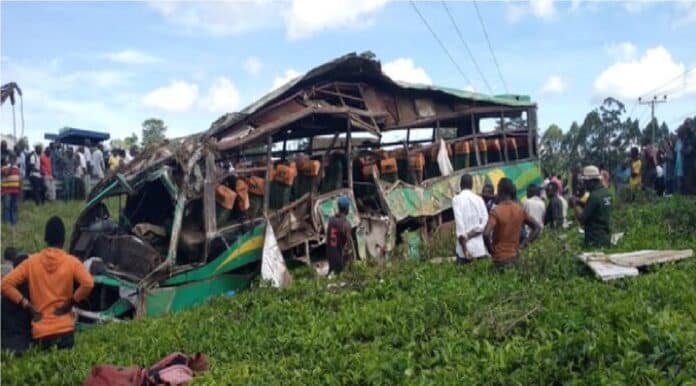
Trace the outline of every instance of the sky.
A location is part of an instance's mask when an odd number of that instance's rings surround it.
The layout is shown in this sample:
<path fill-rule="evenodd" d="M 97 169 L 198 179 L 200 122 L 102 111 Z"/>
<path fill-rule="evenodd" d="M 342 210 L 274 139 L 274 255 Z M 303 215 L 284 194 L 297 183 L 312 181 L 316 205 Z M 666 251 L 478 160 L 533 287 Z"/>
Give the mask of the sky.
<path fill-rule="evenodd" d="M 15 82 L 23 89 L 25 130 L 32 144 L 43 140 L 43 134 L 66 126 L 109 132 L 114 139 L 137 133 L 139 137 L 143 120 L 153 117 L 164 119 L 170 138 L 203 131 L 222 114 L 239 110 L 278 86 L 314 67 L 346 53 L 372 51 L 382 63 L 382 70 L 394 79 L 473 90 L 490 94 L 528 94 L 538 105 L 538 120 L 541 131 L 554 122 L 566 131 L 573 121 L 580 121 L 606 97 L 612 96 L 626 103 L 626 115 L 648 122 L 651 108 L 637 103 L 637 97 L 667 96 L 667 102 L 656 105 L 656 117 L 674 129 L 685 116 L 696 114 L 696 1 L 652 2 L 593 2 L 585 1 L 477 2 L 415 2 L 415 6 L 435 33 L 435 38 L 409 1 L 361 0 L 289 0 L 285 2 L 253 1 L 219 2 L 0 2 L 0 82 Z M 12 133 L 12 111 L 8 102 L 0 108 L 0 133 Z M 499 76 L 474 5 L 478 5 L 500 72 Z M 461 39 L 447 12 L 448 9 L 461 34 Z"/>

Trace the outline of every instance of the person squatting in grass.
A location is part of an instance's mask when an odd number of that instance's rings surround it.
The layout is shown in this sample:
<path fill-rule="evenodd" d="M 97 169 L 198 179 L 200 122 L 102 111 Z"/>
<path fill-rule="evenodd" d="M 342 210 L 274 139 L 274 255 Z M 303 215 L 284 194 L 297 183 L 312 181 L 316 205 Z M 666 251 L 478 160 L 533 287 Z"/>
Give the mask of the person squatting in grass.
<path fill-rule="evenodd" d="M 491 256 L 496 269 L 503 270 L 509 266 L 516 264 L 519 254 L 519 250 L 523 248 L 529 243 L 535 240 L 541 230 L 541 226 L 523 210 L 521 206 L 514 200 L 516 189 L 514 183 L 508 178 L 502 178 L 498 184 L 498 203 L 491 212 L 484 230 L 483 235 L 485 244 Z M 530 230 L 526 238 L 520 242 L 520 236 L 523 225 L 527 225 Z"/>
<path fill-rule="evenodd" d="M 469 174 L 465 174 L 461 176 L 460 185 L 461 191 L 452 200 L 452 208 L 454 213 L 456 237 L 455 252 L 458 264 L 466 264 L 476 258 L 482 258 L 487 255 L 482 236 L 484 227 L 488 220 L 488 212 L 483 199 L 472 191 L 473 185 L 473 177 Z"/>
<path fill-rule="evenodd" d="M 611 235 L 610 222 L 612 203 L 612 197 L 608 190 L 602 185 L 598 168 L 594 166 L 588 166 L 583 169 L 582 179 L 586 188 L 590 193 L 589 198 L 583 209 L 578 205 L 577 198 L 573 197 L 571 204 L 574 210 L 576 218 L 584 229 L 585 240 L 585 244 L 591 246 L 610 246 Z"/>
<path fill-rule="evenodd" d="M 349 198 L 345 196 L 341 196 L 338 200 L 338 213 L 331 218 L 328 225 L 326 233 L 326 254 L 329 261 L 329 272 L 337 274 L 341 273 L 345 266 L 349 261 L 352 256 L 352 245 L 351 226 L 347 219 L 350 206 L 350 202 Z"/>
<path fill-rule="evenodd" d="M 34 342 L 44 350 L 54 346 L 63 349 L 71 348 L 74 344 L 75 317 L 72 311 L 73 305 L 85 299 L 90 293 L 94 285 L 93 279 L 82 263 L 75 257 L 62 250 L 65 237 L 65 228 L 61 218 L 54 216 L 47 221 L 44 238 L 48 247 L 32 255 L 13 270 L 2 280 L 1 291 L 2 295 L 14 303 L 19 304 L 30 313 L 32 320 L 31 326 Z M 29 300 L 18 290 L 19 286 L 27 281 L 29 292 Z M 80 286 L 73 292 L 75 280 Z"/>
<path fill-rule="evenodd" d="M 1 333 L 0 346 L 3 350 L 7 350 L 16 354 L 22 354 L 28 349 L 32 341 L 31 330 L 31 314 L 21 306 L 4 297 L 1 300 L 1 310 L 2 314 L 1 323 Z M 29 257 L 24 253 L 19 253 L 14 247 L 7 247 L 4 252 L 4 264 L 9 263 L 14 267 L 16 267 Z M 18 289 L 25 298 L 29 296 L 28 284 L 24 283 L 19 285 Z"/>

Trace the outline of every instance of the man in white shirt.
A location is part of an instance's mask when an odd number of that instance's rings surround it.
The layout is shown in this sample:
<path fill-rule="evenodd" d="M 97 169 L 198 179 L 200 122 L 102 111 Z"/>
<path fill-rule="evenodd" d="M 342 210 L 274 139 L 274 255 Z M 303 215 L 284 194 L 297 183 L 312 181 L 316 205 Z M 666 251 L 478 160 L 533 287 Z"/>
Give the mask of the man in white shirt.
<path fill-rule="evenodd" d="M 540 190 L 538 186 L 534 184 L 532 184 L 527 187 L 527 199 L 523 205 L 523 208 L 526 213 L 540 224 L 543 229 L 544 219 L 544 215 L 546 211 L 545 203 L 540 196 Z"/>
<path fill-rule="evenodd" d="M 87 160 L 84 147 L 78 147 L 77 155 L 79 160 L 79 167 L 75 177 L 81 180 L 85 199 L 88 198 L 91 185 L 90 182 L 90 175 L 87 168 Z"/>
<path fill-rule="evenodd" d="M 97 180 L 101 180 L 104 176 L 105 169 L 104 160 L 103 154 L 101 150 L 102 145 L 99 143 L 92 153 L 91 158 L 92 156 L 92 174 Z"/>
<path fill-rule="evenodd" d="M 488 219 L 488 212 L 483 199 L 472 191 L 473 185 L 473 177 L 469 174 L 464 174 L 461 178 L 460 185 L 462 191 L 452 199 L 452 205 L 455 221 L 455 229 L 457 240 L 455 250 L 458 264 L 464 264 L 469 262 L 476 258 L 486 257 L 487 253 L 482 236 L 483 231 Z"/>

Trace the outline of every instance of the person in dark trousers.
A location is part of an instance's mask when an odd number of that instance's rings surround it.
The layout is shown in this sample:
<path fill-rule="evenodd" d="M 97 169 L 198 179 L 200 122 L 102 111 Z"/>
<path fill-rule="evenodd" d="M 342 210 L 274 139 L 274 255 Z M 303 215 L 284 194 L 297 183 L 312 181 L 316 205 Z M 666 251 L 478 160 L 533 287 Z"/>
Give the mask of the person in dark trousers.
<path fill-rule="evenodd" d="M 63 175 L 63 197 L 64 201 L 71 200 L 75 198 L 75 175 L 79 166 L 79 161 L 73 152 L 72 148 L 68 147 L 62 159 L 63 165 L 62 169 Z"/>
<path fill-rule="evenodd" d="M 643 153 L 641 167 L 642 165 L 642 185 L 644 190 L 649 190 L 653 191 L 656 189 L 657 171 L 658 160 L 656 151 L 652 144 L 651 140 L 645 139 L 643 146 Z"/>
<path fill-rule="evenodd" d="M 560 198 L 555 184 L 549 184 L 546 188 L 548 200 L 548 205 L 545 212 L 544 217 L 544 225 L 548 227 L 555 228 L 562 228 L 564 220 L 563 215 L 563 204 Z"/>
<path fill-rule="evenodd" d="M 32 336 L 36 344 L 44 350 L 54 346 L 60 349 L 70 349 L 74 344 L 75 317 L 71 311 L 73 306 L 87 297 L 94 286 L 94 280 L 82 263 L 75 257 L 62 250 L 65 237 L 65 228 L 61 218 L 54 216 L 46 223 L 44 239 L 48 247 L 32 255 L 13 270 L 3 279 L 0 287 L 2 295 L 29 312 L 32 319 Z M 25 297 L 18 288 L 26 282 L 29 290 L 29 298 Z M 80 285 L 74 291 L 75 281 Z"/>
<path fill-rule="evenodd" d="M 350 206 L 350 200 L 345 196 L 341 196 L 338 200 L 338 213 L 331 218 L 328 225 L 326 233 L 326 252 L 329 263 L 329 271 L 338 274 L 342 271 L 352 256 L 352 245 L 351 226 L 347 219 Z"/>
<path fill-rule="evenodd" d="M 31 328 L 31 314 L 21 306 L 10 301 L 3 297 L 1 301 L 1 310 L 2 314 L 1 323 L 1 334 L 0 347 L 4 350 L 8 350 L 16 354 L 22 354 L 28 349 L 32 341 Z M 18 253 L 16 249 L 12 247 L 7 247 L 4 252 L 4 261 L 11 263 L 14 268 L 18 266 L 29 257 L 24 253 Z M 29 295 L 28 285 L 24 283 L 17 288 L 26 299 Z"/>
<path fill-rule="evenodd" d="M 541 225 L 525 212 L 521 206 L 515 201 L 516 193 L 516 188 L 513 182 L 508 178 L 502 178 L 498 184 L 498 203 L 491 212 L 483 233 L 485 245 L 491 255 L 495 268 L 501 271 L 517 263 L 520 249 L 524 248 L 527 244 L 535 240 L 541 230 Z M 523 225 L 527 225 L 530 230 L 526 238 L 520 242 L 520 236 Z"/>
<path fill-rule="evenodd" d="M 40 154 L 42 154 L 42 149 L 40 145 L 37 145 L 34 151 L 28 154 L 26 167 L 28 176 L 31 186 L 32 196 L 37 206 L 42 205 L 45 201 L 45 193 L 46 191 L 44 181 L 40 171 Z"/>
<path fill-rule="evenodd" d="M 586 246 L 603 247 L 610 247 L 611 235 L 610 219 L 612 204 L 612 197 L 608 190 L 601 184 L 601 177 L 598 168 L 594 166 L 586 166 L 583 171 L 582 178 L 587 189 L 590 193 L 589 199 L 583 209 L 581 209 L 575 197 L 571 200 L 571 205 L 574 210 L 576 218 L 584 228 L 585 242 Z"/>

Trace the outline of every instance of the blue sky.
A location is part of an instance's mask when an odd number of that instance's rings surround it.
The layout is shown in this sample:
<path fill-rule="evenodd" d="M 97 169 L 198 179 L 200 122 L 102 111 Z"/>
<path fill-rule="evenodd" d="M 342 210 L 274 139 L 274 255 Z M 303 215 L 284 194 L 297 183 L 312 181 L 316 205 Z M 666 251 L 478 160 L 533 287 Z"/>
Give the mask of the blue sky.
<path fill-rule="evenodd" d="M 26 132 L 32 143 L 43 139 L 43 133 L 67 126 L 107 131 L 116 139 L 140 131 L 141 122 L 150 117 L 161 117 L 169 127 L 168 136 L 178 136 L 204 130 L 222 113 L 238 110 L 285 81 L 317 65 L 348 52 L 374 51 L 391 77 L 490 93 L 466 52 L 440 2 L 415 3 L 464 72 L 466 79 L 456 70 L 409 3 L 380 0 L 333 1 L 295 0 L 286 2 L 222 2 L 172 3 L 144 2 L 52 3 L 1 2 L 1 82 L 15 81 L 23 88 Z M 579 121 L 606 96 L 614 96 L 626 102 L 630 114 L 647 122 L 650 108 L 634 104 L 636 98 L 654 89 L 668 93 L 669 102 L 658 106 L 656 115 L 674 128 L 679 119 L 696 112 L 696 69 L 688 71 L 696 66 L 696 2 L 558 2 L 544 0 L 529 2 L 478 2 L 479 7 L 509 92 L 529 95 L 538 103 L 539 128 L 556 122 L 565 130 L 574 119 Z M 505 93 L 471 2 L 455 2 L 447 4 L 494 93 Z M 9 104 L 0 109 L 0 132 L 12 133 L 12 117 Z"/>

